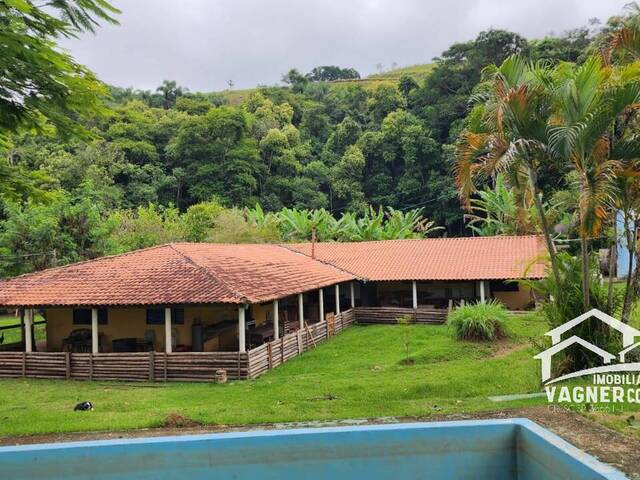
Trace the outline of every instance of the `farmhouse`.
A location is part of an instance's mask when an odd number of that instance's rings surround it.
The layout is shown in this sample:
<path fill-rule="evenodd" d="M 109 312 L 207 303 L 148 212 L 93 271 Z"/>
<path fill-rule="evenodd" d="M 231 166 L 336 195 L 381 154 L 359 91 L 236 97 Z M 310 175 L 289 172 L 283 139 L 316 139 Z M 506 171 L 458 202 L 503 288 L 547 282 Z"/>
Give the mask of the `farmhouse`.
<path fill-rule="evenodd" d="M 64 371 L 51 367 L 58 375 L 74 378 L 74 364 L 79 377 L 99 377 L 99 372 L 125 372 L 97 365 L 110 359 L 117 365 L 143 357 L 146 369 L 144 373 L 130 371 L 127 376 L 172 377 L 171 361 L 183 360 L 186 365 L 174 367 L 175 379 L 187 379 L 201 370 L 226 369 L 230 377 L 245 378 L 257 374 L 251 368 L 251 356 L 263 351 L 259 369 L 271 367 L 314 345 L 352 322 L 395 322 L 398 315 L 409 314 L 415 322 L 443 322 L 448 309 L 457 304 L 495 298 L 514 310 L 524 308 L 532 301 L 528 291 L 511 280 L 543 277 L 545 247 L 538 236 L 453 238 L 342 243 L 249 245 L 174 243 L 27 274 L 0 282 L 0 306 L 19 308 L 23 328 L 22 343 L 0 347 L 28 353 L 21 360 L 0 356 L 0 376 L 4 357 L 16 368 L 9 373 L 27 375 L 29 359 L 38 359 L 35 353 L 50 354 L 48 363 L 64 366 Z M 46 339 L 35 342 L 32 323 L 39 312 L 46 322 Z M 202 361 L 189 370 L 185 363 Z"/>

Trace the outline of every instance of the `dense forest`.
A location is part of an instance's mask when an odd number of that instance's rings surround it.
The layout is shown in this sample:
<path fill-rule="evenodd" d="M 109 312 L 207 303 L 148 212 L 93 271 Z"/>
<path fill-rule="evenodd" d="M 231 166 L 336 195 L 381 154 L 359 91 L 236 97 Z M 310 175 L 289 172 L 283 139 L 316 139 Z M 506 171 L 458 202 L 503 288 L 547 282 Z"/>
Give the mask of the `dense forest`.
<path fill-rule="evenodd" d="M 73 11 L 74 2 L 61 2 L 61 15 L 0 5 L 9 28 L 3 34 L 33 47 L 3 53 L 1 62 L 10 62 L 16 76 L 0 83 L 0 150 L 2 154 L 0 198 L 0 275 L 5 276 L 169 241 L 283 241 L 310 238 L 312 225 L 321 240 L 357 240 L 373 238 L 403 238 L 435 232 L 452 236 L 506 232 L 478 228 L 486 195 L 476 198 L 477 214 L 468 227 L 453 177 L 456 143 L 469 120 L 470 102 L 488 65 L 499 65 L 514 53 L 532 62 L 582 62 L 597 50 L 603 37 L 623 20 L 623 16 L 541 39 L 527 39 L 511 31 L 484 30 L 474 40 L 453 45 L 422 69 L 425 75 L 387 73 L 366 80 L 355 69 L 321 65 L 306 74 L 295 69 L 283 73 L 283 85 L 260 87 L 237 96 L 233 90 L 213 93 L 192 92 L 166 79 L 154 92 L 102 85 L 91 72 L 55 48 L 55 38 L 97 28 L 99 21 L 115 22 L 116 10 Z M 540 189 L 550 195 L 565 188 L 567 172 L 560 166 L 546 165 L 539 174 Z M 35 79 L 48 95 L 36 99 L 20 86 L 23 78 Z M 23 68 L 45 69 L 63 61 L 55 86 L 41 71 L 23 72 Z M 37 65 L 33 48 L 42 48 L 44 62 Z M 509 198 L 510 192 L 499 182 L 494 190 Z M 54 90 L 62 83 L 65 92 Z M 16 90 L 23 100 L 16 102 Z"/>

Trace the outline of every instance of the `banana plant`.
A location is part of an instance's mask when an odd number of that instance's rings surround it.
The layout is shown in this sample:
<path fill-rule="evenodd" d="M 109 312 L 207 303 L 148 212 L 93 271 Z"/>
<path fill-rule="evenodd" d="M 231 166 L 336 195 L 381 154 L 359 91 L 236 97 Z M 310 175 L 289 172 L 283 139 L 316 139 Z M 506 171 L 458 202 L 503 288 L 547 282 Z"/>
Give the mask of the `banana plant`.
<path fill-rule="evenodd" d="M 400 239 L 409 238 L 421 238 L 441 229 L 434 222 L 422 217 L 420 208 L 404 212 L 390 208 L 377 210 L 371 207 L 360 217 L 350 212 L 344 212 L 338 220 L 325 209 L 306 210 L 306 209 L 285 208 L 273 214 L 266 214 L 258 205 L 253 209 L 247 210 L 247 217 L 248 221 L 259 224 L 270 217 L 275 221 L 284 241 L 310 241 L 315 228 L 317 241 L 358 241 Z"/>

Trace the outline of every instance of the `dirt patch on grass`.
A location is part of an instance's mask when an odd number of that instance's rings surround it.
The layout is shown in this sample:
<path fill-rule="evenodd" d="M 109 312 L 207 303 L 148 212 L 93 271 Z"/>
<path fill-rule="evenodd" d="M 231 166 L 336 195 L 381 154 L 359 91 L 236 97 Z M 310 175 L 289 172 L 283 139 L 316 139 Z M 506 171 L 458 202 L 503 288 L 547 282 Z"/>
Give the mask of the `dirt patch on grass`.
<path fill-rule="evenodd" d="M 499 341 L 495 342 L 492 349 L 491 358 L 499 358 L 504 357 L 510 354 L 527 348 L 530 344 L 516 343 L 508 339 L 504 339 Z"/>
<path fill-rule="evenodd" d="M 382 418 L 273 424 L 239 425 L 207 425 L 189 424 L 190 420 L 178 415 L 163 428 L 143 429 L 120 432 L 95 432 L 15 437 L 0 437 L 0 445 L 16 445 L 21 444 L 130 438 L 226 432 L 237 431 L 332 426 L 399 423 L 403 422 L 524 417 L 542 425 L 582 450 L 626 473 L 630 478 L 640 478 L 640 440 L 636 437 L 620 433 L 592 421 L 577 413 L 552 406 L 536 407 L 464 414 L 438 415 L 426 417 L 386 417 Z"/>
<path fill-rule="evenodd" d="M 411 358 L 403 358 L 399 363 L 400 365 L 405 366 L 411 366 L 415 364 L 416 363 L 415 359 Z"/>
<path fill-rule="evenodd" d="M 162 428 L 169 429 L 175 429 L 192 428 L 196 427 L 201 426 L 201 424 L 187 417 L 180 415 L 176 413 L 170 413 L 165 419 L 162 423 Z"/>

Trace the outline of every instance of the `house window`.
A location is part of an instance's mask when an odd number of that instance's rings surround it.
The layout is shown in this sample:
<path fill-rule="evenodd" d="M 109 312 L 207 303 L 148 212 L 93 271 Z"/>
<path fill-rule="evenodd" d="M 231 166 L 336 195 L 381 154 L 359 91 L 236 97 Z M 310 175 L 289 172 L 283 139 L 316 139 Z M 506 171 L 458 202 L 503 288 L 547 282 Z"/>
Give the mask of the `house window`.
<path fill-rule="evenodd" d="M 490 288 L 492 292 L 515 292 L 519 291 L 519 286 L 517 282 L 509 281 L 501 281 L 490 281 Z"/>
<path fill-rule="evenodd" d="M 165 321 L 165 308 L 151 308 L 146 310 L 146 321 L 147 325 L 164 325 Z M 172 325 L 184 325 L 184 308 L 171 308 Z"/>
<path fill-rule="evenodd" d="M 73 325 L 91 325 L 92 311 L 91 309 L 73 309 Z M 104 308 L 100 308 L 98 311 L 98 325 L 106 325 L 108 322 L 108 309 Z"/>

